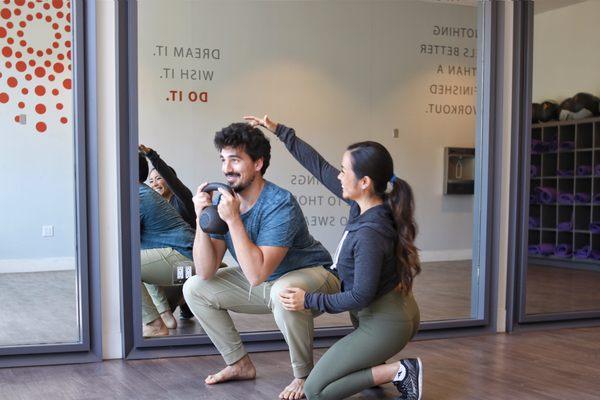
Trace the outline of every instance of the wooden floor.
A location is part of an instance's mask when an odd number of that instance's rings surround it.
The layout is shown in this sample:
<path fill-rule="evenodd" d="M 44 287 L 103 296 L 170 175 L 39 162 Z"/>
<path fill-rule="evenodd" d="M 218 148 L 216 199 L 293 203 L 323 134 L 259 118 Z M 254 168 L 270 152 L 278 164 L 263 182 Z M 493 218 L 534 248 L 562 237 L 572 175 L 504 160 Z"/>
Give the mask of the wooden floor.
<path fill-rule="evenodd" d="M 578 270 L 531 264 L 527 267 L 526 314 L 536 314 L 600 310 L 600 271 Z"/>
<path fill-rule="evenodd" d="M 10 274 L 0 274 L 0 302 L 2 313 L 0 320 L 0 346 L 39 343 L 66 343 L 78 340 L 78 324 L 76 306 L 75 271 Z M 600 309 L 600 272 L 528 265 L 526 308 L 528 314 L 550 313 Z M 422 272 L 415 281 L 414 292 L 421 311 L 422 321 L 471 318 L 471 261 L 424 262 Z M 233 313 L 232 317 L 239 331 L 247 332 L 278 330 L 272 315 L 246 315 Z M 315 320 L 315 327 L 350 326 L 350 321 L 347 313 L 337 314 L 324 314 Z M 171 335 L 195 335 L 204 333 L 198 322 L 193 320 L 180 321 L 178 328 L 171 331 Z M 24 296 L 23 293 L 35 293 L 35 296 Z"/>
<path fill-rule="evenodd" d="M 400 354 L 405 357 L 420 356 L 424 364 L 424 400 L 476 400 L 529 399 L 560 400 L 566 399 L 593 400 L 600 399 L 600 328 L 586 328 L 510 334 L 501 334 L 467 338 L 423 341 L 412 343 Z M 140 361 L 108 361 L 101 363 L 83 365 L 0 369 L 0 399 L 150 399 L 255 400 L 276 399 L 280 389 L 291 379 L 287 352 L 254 353 L 252 357 L 258 369 L 258 377 L 255 381 L 230 383 L 209 388 L 202 383 L 202 377 L 223 365 L 219 356 L 177 358 Z M 352 399 L 382 399 L 395 397 L 395 389 L 387 384 L 382 390 L 363 392 Z M 324 351 L 320 350 L 315 352 L 319 357 Z"/>
<path fill-rule="evenodd" d="M 46 343 L 71 343 L 79 340 L 79 333 L 77 311 L 76 276 L 75 271 L 51 271 L 49 272 L 21 273 L 0 273 L 0 346 Z"/>

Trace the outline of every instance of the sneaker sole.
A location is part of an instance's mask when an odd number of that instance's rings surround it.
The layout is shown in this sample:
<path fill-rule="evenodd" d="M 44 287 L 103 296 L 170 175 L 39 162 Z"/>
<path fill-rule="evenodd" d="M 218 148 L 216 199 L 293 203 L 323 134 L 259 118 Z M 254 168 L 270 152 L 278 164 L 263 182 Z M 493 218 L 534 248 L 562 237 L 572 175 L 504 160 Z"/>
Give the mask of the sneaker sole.
<path fill-rule="evenodd" d="M 422 394 L 423 379 L 423 375 L 422 362 L 420 358 L 417 358 L 419 368 L 418 379 L 419 395 L 417 400 L 421 400 Z"/>

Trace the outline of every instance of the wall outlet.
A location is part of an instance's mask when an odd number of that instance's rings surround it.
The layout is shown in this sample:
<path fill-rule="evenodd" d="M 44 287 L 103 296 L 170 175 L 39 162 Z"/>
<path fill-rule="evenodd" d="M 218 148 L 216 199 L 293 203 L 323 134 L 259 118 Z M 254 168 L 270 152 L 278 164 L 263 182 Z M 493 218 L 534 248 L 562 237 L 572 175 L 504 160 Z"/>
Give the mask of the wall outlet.
<path fill-rule="evenodd" d="M 52 225 L 45 225 L 43 226 L 42 227 L 42 237 L 53 237 L 54 235 L 54 226 Z"/>

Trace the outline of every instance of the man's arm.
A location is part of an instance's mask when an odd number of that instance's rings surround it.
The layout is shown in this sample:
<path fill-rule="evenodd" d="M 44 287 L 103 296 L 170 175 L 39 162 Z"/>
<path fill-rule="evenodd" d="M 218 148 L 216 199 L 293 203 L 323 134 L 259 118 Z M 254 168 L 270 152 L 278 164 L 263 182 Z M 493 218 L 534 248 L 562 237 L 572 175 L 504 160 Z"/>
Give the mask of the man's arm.
<path fill-rule="evenodd" d="M 282 261 L 287 253 L 289 247 L 284 244 L 280 246 L 276 245 L 261 245 L 260 238 L 256 245 L 252 242 L 247 233 L 240 216 L 240 201 L 236 194 L 232 194 L 222 189 L 219 189 L 221 196 L 218 208 L 219 215 L 228 225 L 237 260 L 244 274 L 251 285 L 254 286 L 258 285 L 265 281 L 276 269 Z M 283 232 L 289 230 L 285 226 L 293 222 L 283 216 L 282 220 L 287 222 L 283 224 L 279 223 L 275 224 L 282 232 L 275 232 L 269 221 L 262 221 L 261 226 L 261 232 L 263 235 L 268 234 L 275 236 L 285 236 Z M 272 212 L 268 217 L 273 218 L 277 212 Z"/>
<path fill-rule="evenodd" d="M 215 239 L 211 239 L 209 235 L 205 233 L 198 227 L 196 231 L 193 248 L 193 258 L 196 274 L 203 280 L 211 279 L 216 273 L 223 259 L 226 249 L 227 249 L 226 244 L 223 240 Z"/>
<path fill-rule="evenodd" d="M 264 282 L 276 269 L 284 258 L 288 251 L 288 247 L 262 246 L 255 245 L 250 239 L 240 218 L 238 218 L 228 223 L 232 240 L 238 262 L 244 274 L 252 286 L 256 286 Z"/>
<path fill-rule="evenodd" d="M 196 230 L 193 247 L 193 258 L 196 274 L 205 280 L 212 278 L 218 269 L 221 263 L 226 250 L 226 244 L 223 240 L 215 239 L 211 239 L 209 235 L 200 229 L 199 221 L 196 222 L 198 227 Z M 212 200 L 210 194 L 202 191 L 208 183 L 204 183 L 197 188 L 196 194 L 193 198 L 195 211 L 198 219 L 203 209 L 212 205 Z"/>

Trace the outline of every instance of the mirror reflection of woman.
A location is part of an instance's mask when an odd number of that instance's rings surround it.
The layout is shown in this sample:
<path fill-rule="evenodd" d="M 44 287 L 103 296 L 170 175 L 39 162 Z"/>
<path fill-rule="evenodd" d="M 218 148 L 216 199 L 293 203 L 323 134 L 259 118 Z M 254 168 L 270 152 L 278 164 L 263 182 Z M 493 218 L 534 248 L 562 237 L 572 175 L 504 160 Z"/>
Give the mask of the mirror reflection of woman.
<path fill-rule="evenodd" d="M 307 399 L 343 399 L 375 385 L 393 382 L 400 392 L 403 399 L 420 399 L 422 388 L 422 367 L 420 359 L 407 359 L 388 364 L 384 363 L 399 352 L 417 332 L 420 321 L 420 312 L 412 293 L 413 279 L 421 270 L 417 248 L 414 244 L 417 229 L 414 217 L 414 200 L 411 185 L 394 175 L 392 157 L 385 147 L 377 142 L 368 141 L 351 144 L 344 153 L 340 171 L 328 163 L 317 151 L 296 136 L 294 130 L 264 117 L 246 116 L 246 120 L 252 125 L 266 128 L 282 140 L 290 153 L 332 193 L 350 205 L 350 215 L 341 240 L 334 257 L 334 267 L 342 282 L 342 292 L 334 294 L 308 293 L 299 288 L 290 288 L 280 294 L 280 300 L 286 309 L 297 311 L 308 309 L 331 313 L 349 311 L 355 330 L 332 346 L 317 363 L 307 379 L 304 388 Z"/>
<path fill-rule="evenodd" d="M 184 220 L 187 223 L 194 229 L 196 228 L 196 215 L 192 199 L 193 195 L 189 188 L 179 179 L 174 169 L 165 162 L 156 151 L 140 143 L 139 151 L 144 154 L 151 163 L 153 168 L 150 172 L 148 182 L 150 187 L 163 197 L 166 201 L 174 207 Z M 160 287 L 153 285 L 146 285 L 149 293 L 157 307 L 166 326 L 170 329 L 175 329 L 177 324 L 170 307 L 167 297 Z M 180 310 L 180 319 L 189 319 L 193 317 L 192 312 L 184 301 L 181 293 L 179 294 Z"/>
<path fill-rule="evenodd" d="M 192 228 L 196 229 L 196 217 L 192 199 L 193 195 L 189 188 L 186 187 L 177 176 L 175 170 L 166 163 L 159 155 L 156 151 L 140 143 L 139 150 L 146 156 L 153 166 L 149 176 L 149 185 L 175 208 L 182 217 Z"/>

